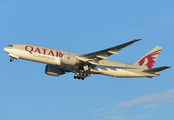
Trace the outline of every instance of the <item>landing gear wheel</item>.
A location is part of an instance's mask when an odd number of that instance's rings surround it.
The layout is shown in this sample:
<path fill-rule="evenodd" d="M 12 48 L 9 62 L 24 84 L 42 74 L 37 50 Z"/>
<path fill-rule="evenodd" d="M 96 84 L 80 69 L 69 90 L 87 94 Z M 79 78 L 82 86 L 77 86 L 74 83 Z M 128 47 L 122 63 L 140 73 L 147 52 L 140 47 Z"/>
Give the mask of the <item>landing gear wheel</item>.
<path fill-rule="evenodd" d="M 80 77 L 74 76 L 74 79 L 78 79 L 81 80 L 79 79 L 84 80 L 84 77 Z"/>
<path fill-rule="evenodd" d="M 11 58 L 10 61 L 11 62 L 15 59 L 13 58 Z"/>

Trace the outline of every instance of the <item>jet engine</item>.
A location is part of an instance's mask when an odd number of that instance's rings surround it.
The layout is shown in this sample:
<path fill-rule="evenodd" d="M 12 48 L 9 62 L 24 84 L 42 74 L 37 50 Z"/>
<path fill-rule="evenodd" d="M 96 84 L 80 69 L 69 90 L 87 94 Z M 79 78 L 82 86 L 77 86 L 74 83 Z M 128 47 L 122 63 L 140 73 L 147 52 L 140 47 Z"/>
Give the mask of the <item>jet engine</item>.
<path fill-rule="evenodd" d="M 65 71 L 53 65 L 51 65 L 47 64 L 45 68 L 45 72 L 47 75 L 56 76 L 57 76 L 65 74 Z"/>
<path fill-rule="evenodd" d="M 79 61 L 75 56 L 74 56 L 66 54 L 61 54 L 61 64 L 66 65 L 74 66 L 75 65 L 80 62 Z"/>

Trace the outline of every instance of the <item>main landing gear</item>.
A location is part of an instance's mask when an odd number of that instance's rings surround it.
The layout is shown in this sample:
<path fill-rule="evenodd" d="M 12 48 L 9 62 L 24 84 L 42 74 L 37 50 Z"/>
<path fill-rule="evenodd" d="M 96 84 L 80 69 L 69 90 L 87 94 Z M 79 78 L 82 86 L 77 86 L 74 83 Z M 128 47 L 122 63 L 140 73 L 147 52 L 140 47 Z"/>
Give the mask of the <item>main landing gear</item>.
<path fill-rule="evenodd" d="M 80 71 L 76 71 L 75 74 L 74 79 L 78 79 L 81 80 L 79 79 L 83 80 L 85 80 L 83 79 L 90 76 L 90 72 L 89 71 L 85 71 L 81 70 Z"/>
<path fill-rule="evenodd" d="M 74 79 L 78 79 L 81 80 L 79 79 L 84 80 L 84 79 L 85 78 L 81 77 L 74 76 Z"/>

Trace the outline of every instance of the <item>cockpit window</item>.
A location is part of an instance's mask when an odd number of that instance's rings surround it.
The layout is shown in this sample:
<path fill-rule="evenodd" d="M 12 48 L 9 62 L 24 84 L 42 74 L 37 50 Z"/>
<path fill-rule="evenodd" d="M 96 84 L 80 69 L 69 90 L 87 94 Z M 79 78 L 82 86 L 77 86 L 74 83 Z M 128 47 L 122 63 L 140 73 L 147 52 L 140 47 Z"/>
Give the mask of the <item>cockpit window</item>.
<path fill-rule="evenodd" d="M 13 47 L 13 45 L 8 45 L 8 47 Z"/>

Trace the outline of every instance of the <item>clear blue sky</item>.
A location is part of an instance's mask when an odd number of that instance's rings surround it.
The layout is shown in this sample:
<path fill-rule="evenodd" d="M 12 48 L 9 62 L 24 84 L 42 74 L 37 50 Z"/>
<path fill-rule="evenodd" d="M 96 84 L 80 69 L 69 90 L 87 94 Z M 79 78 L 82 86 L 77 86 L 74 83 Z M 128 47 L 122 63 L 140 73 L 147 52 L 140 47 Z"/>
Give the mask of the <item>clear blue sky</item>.
<path fill-rule="evenodd" d="M 48 0 L 0 0 L 0 39 L 1 57 L 0 61 L 1 65 L 0 90 L 0 120 L 174 120 L 174 72 L 172 68 L 161 72 L 160 77 L 152 78 L 115 78 L 99 75 L 93 75 L 83 81 L 73 79 L 74 74 L 71 73 L 58 77 L 49 76 L 44 73 L 45 68 L 45 64 L 27 61 L 19 59 L 11 63 L 8 56 L 3 50 L 7 45 L 17 43 L 27 43 L 84 54 L 100 50 L 127 42 L 136 38 L 144 39 L 122 50 L 116 55 L 109 57 L 111 59 L 132 64 L 146 53 L 157 45 L 162 46 L 163 49 L 154 66 L 157 67 L 167 65 L 174 66 L 174 0 L 169 0 L 165 1 L 159 0 L 127 0 L 123 1 L 109 0 Z"/>

